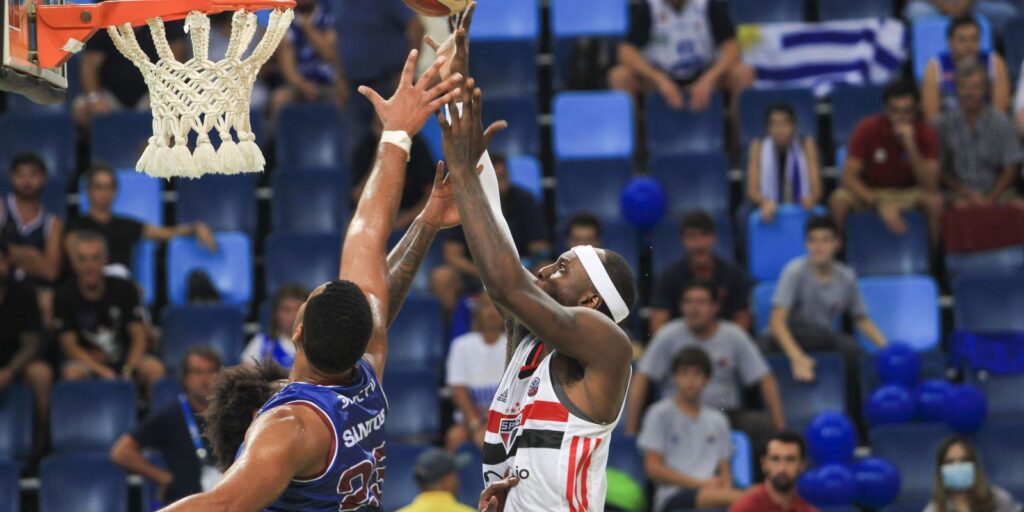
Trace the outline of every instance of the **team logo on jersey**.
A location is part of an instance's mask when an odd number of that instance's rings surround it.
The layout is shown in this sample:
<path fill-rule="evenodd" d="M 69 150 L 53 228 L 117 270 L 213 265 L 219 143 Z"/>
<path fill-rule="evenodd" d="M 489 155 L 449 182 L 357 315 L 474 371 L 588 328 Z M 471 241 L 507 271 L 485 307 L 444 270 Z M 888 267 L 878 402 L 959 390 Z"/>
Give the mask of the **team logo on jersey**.
<path fill-rule="evenodd" d="M 501 403 L 505 403 L 507 401 L 508 391 L 506 388 L 497 398 L 496 401 Z"/>
<path fill-rule="evenodd" d="M 516 437 L 521 424 L 521 417 L 518 416 L 514 418 L 501 419 L 499 426 L 499 433 L 506 451 L 509 451 Z"/>
<path fill-rule="evenodd" d="M 534 396 L 538 393 L 540 385 L 540 377 L 534 377 L 529 386 L 527 394 L 529 398 Z"/>

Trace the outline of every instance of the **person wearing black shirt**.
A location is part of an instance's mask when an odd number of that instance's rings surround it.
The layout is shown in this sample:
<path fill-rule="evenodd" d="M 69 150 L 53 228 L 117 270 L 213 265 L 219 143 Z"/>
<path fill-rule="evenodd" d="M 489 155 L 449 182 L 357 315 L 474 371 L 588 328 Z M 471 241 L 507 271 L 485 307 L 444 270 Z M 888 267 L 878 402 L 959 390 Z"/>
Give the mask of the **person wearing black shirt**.
<path fill-rule="evenodd" d="M 105 238 L 109 252 L 107 274 L 128 278 L 133 245 L 141 239 L 146 239 L 165 242 L 176 236 L 196 236 L 200 243 L 212 251 L 217 251 L 216 242 L 211 231 L 205 224 L 200 222 L 172 227 L 155 226 L 114 214 L 112 208 L 118 192 L 118 184 L 115 172 L 109 167 L 97 164 L 86 173 L 86 191 L 89 202 L 89 209 L 86 215 L 69 221 L 68 231 L 73 236 L 76 231 L 91 231 L 101 234 Z"/>
<path fill-rule="evenodd" d="M 511 184 L 506 159 L 503 155 L 491 153 L 491 157 L 498 180 L 502 211 L 507 222 L 515 244 L 525 265 L 529 266 L 528 258 L 535 257 L 547 258 L 551 250 L 542 209 L 532 194 L 525 189 Z M 431 291 L 441 304 L 446 316 L 450 317 L 463 293 L 467 291 L 478 291 L 481 287 L 476 267 L 471 259 L 462 228 L 454 228 L 442 244 L 444 265 L 438 267 L 431 273 Z"/>
<path fill-rule="evenodd" d="M 152 413 L 134 432 L 123 434 L 114 444 L 110 453 L 112 461 L 128 471 L 137 473 L 159 485 L 158 495 L 164 505 L 209 489 L 219 480 L 220 472 L 214 468 L 212 453 L 206 434 L 205 414 L 216 378 L 223 365 L 218 353 L 210 347 L 196 347 L 189 350 L 181 364 L 180 383 L 184 392 L 170 403 Z M 166 470 L 147 461 L 143 449 L 152 449 L 160 452 L 167 466 Z"/>
<path fill-rule="evenodd" d="M 76 380 L 94 377 L 109 379 L 134 377 L 149 389 L 164 373 L 164 367 L 156 358 L 146 355 L 146 335 L 138 292 L 130 281 L 104 275 L 103 270 L 107 262 L 106 240 L 97 232 L 79 231 L 68 246 L 75 277 L 58 290 L 55 300 L 55 329 L 59 336 L 59 344 L 66 361 L 62 368 L 62 377 L 67 380 Z"/>
<path fill-rule="evenodd" d="M 668 321 L 680 316 L 680 303 L 683 292 L 689 282 L 695 280 L 709 282 L 717 288 L 720 306 L 719 318 L 732 321 L 749 331 L 752 325 L 752 316 L 749 303 L 751 285 L 744 271 L 715 254 L 716 232 L 713 218 L 703 210 L 687 213 L 682 222 L 682 242 L 686 254 L 665 271 L 656 283 L 649 325 L 652 336 Z"/>

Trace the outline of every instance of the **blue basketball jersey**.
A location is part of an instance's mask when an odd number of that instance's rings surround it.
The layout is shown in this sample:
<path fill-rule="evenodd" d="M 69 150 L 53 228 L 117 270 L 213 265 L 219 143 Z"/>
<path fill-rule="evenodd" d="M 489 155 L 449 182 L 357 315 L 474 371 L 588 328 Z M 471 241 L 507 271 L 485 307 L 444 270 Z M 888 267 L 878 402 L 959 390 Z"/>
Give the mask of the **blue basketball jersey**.
<path fill-rule="evenodd" d="M 344 386 L 323 386 L 299 382 L 290 383 L 273 397 L 260 409 L 259 414 L 282 405 L 302 403 L 315 408 L 333 428 L 334 438 L 329 465 L 322 474 L 307 480 L 293 479 L 286 491 L 266 510 L 275 511 L 374 512 L 380 511 L 385 464 L 385 434 L 384 425 L 388 407 L 385 395 L 372 367 L 361 358 L 356 367 L 354 382 Z"/>

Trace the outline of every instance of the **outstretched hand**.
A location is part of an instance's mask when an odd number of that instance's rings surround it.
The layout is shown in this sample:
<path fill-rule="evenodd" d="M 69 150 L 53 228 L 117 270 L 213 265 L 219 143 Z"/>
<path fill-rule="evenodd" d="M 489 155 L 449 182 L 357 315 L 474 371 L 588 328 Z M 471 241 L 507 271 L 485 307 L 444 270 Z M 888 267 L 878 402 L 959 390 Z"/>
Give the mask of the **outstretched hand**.
<path fill-rule="evenodd" d="M 480 512 L 503 512 L 508 494 L 512 488 L 516 486 L 519 482 L 518 477 L 510 477 L 494 483 L 489 486 L 483 491 L 478 507 Z"/>
<path fill-rule="evenodd" d="M 453 190 L 450 182 L 444 173 L 444 161 L 438 161 L 437 168 L 432 191 L 423 210 L 422 215 L 424 221 L 439 229 L 447 229 L 455 227 L 461 224 L 461 220 Z M 484 168 L 479 165 L 477 169 L 478 175 Z"/>
<path fill-rule="evenodd" d="M 438 58 L 445 57 L 447 61 L 440 71 L 440 79 L 445 79 L 453 73 L 460 73 L 468 77 L 469 61 L 469 55 L 468 34 L 476 7 L 476 2 L 471 2 L 467 8 L 457 15 L 449 18 L 450 31 L 453 32 L 440 45 L 429 36 L 424 36 L 424 42 L 434 50 Z"/>
<path fill-rule="evenodd" d="M 419 132 L 431 114 L 461 95 L 461 89 L 457 86 L 464 76 L 460 73 L 456 73 L 431 88 L 431 83 L 440 71 L 447 59 L 443 57 L 437 59 L 434 63 L 423 75 L 417 83 L 413 84 L 413 77 L 419 50 L 412 50 L 405 64 L 397 90 L 389 99 L 385 100 L 374 90 L 366 86 L 360 86 L 357 90 L 371 101 L 385 131 L 404 131 L 411 137 Z"/>
<path fill-rule="evenodd" d="M 450 103 L 448 108 L 451 122 L 447 120 L 442 112 L 438 112 L 437 117 L 442 130 L 444 152 L 450 172 L 457 174 L 474 172 L 482 156 L 494 135 L 508 127 L 507 122 L 502 120 L 494 122 L 484 131 L 482 124 L 482 93 L 475 85 L 475 80 L 471 78 L 464 84 L 469 100 L 465 102 L 461 114 L 456 103 Z"/>

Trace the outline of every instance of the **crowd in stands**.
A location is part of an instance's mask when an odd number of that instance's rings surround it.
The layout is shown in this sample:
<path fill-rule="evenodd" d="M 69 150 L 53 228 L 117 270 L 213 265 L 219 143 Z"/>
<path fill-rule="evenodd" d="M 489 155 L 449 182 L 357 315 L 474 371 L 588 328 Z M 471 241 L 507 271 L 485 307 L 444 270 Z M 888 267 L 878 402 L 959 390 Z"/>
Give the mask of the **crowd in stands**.
<path fill-rule="evenodd" d="M 984 254 L 1012 252 L 1005 281 L 1016 284 L 1024 267 L 1024 202 L 1019 175 L 1024 158 L 1024 82 L 998 45 L 983 43 L 989 26 L 998 37 L 1024 7 L 1008 0 L 917 0 L 891 3 L 887 16 L 901 14 L 907 25 L 938 14 L 949 18 L 945 50 L 930 59 L 919 82 L 903 75 L 886 84 L 857 85 L 877 97 L 863 104 L 846 140 L 818 138 L 794 105 L 780 99 L 753 113 L 741 111 L 741 98 L 755 90 L 756 69 L 744 63 L 734 0 L 637 0 L 628 3 L 628 26 L 617 35 L 614 59 L 591 78 L 633 100 L 624 120 L 631 143 L 627 175 L 655 161 L 647 109 L 662 108 L 674 115 L 716 112 L 723 141 L 710 153 L 742 171 L 728 197 L 702 198 L 692 207 L 669 194 L 669 215 L 656 230 L 633 230 L 595 193 L 593 205 L 564 214 L 559 151 L 540 150 L 528 156 L 544 164 L 543 180 L 517 166 L 519 154 L 492 153 L 504 213 L 525 266 L 536 270 L 578 244 L 631 253 L 644 308 L 623 325 L 637 344 L 632 383 L 613 445 L 630 447 L 610 463 L 651 499 L 649 510 L 727 509 L 742 512 L 815 510 L 797 493 L 797 481 L 810 462 L 801 434 L 806 424 L 793 422 L 789 380 L 807 388 L 822 379 L 820 354 L 837 352 L 843 359 L 843 394 L 822 408 L 844 410 L 858 427 L 860 444 L 869 449 L 872 427 L 861 413 L 873 351 L 906 341 L 902 324 L 924 321 L 879 309 L 862 290 L 865 276 L 923 274 L 938 290 L 955 291 L 952 257 L 982 245 Z M 373 161 L 382 128 L 356 86 L 390 90 L 407 53 L 433 27 L 396 0 L 298 0 L 293 26 L 254 87 L 253 113 L 267 125 L 265 149 L 287 135 L 283 119 L 301 103 L 337 116 L 345 139 L 327 169 L 278 160 L 245 211 L 260 210 L 248 228 L 224 229 L 214 220 L 186 217 L 181 182 L 158 187 L 159 213 L 175 212 L 167 224 L 127 214 L 118 208 L 123 172 L 94 157 L 87 141 L 76 150 L 79 173 L 62 167 L 41 148 L 0 146 L 7 168 L 0 185 L 0 395 L 23 385 L 31 393 L 31 453 L 17 455 L 21 474 L 36 475 L 40 462 L 59 453 L 50 412 L 54 388 L 81 381 L 117 381 L 134 389 L 131 426 L 106 443 L 113 463 L 154 483 L 156 503 L 167 503 L 207 488 L 218 479 L 203 419 L 220 368 L 269 360 L 287 369 L 296 354 L 290 331 L 308 289 L 337 271 L 338 232 L 284 231 L 266 202 L 280 173 L 329 174 L 339 185 L 344 212 L 328 221 L 343 230 L 349 204 L 358 200 Z M 395 339 L 393 352 L 409 364 L 391 366 L 395 420 L 416 433 L 398 441 L 388 485 L 404 511 L 457 510 L 456 500 L 474 505 L 473 457 L 479 457 L 490 404 L 506 363 L 505 322 L 485 292 L 460 229 L 437 241 L 410 300 L 396 325 L 413 340 Z M 83 142 L 95 135 L 97 120 L 149 107 L 143 77 L 100 31 L 75 62 L 77 73 L 65 114 Z M 1020 511 L 1024 482 L 989 480 L 975 439 L 951 436 L 936 449 L 931 494 L 901 495 L 901 504 L 933 511 Z M 427 131 L 414 138 L 397 225 L 404 230 L 424 206 L 433 182 L 440 148 Z M 302 267 L 272 287 L 271 238 L 282 233 L 324 241 L 327 275 L 305 280 Z M 248 342 L 170 338 L 169 311 L 206 307 L 227 318 L 245 317 Z M 220 272 L 241 262 L 208 263 L 229 249 L 219 242 L 226 231 L 242 231 L 250 258 L 244 300 L 233 302 Z M 862 271 L 852 253 L 875 245 L 918 260 L 911 271 Z M 168 23 L 169 48 L 156 48 L 146 29 L 138 31 L 140 46 L 152 55 L 165 50 L 184 60 L 189 52 L 180 26 Z M 211 17 L 211 56 L 224 54 L 232 22 L 230 14 Z M 171 283 L 172 245 L 185 241 L 197 263 Z M 136 261 L 147 243 L 167 244 L 150 263 L 159 279 L 146 279 Z M 949 352 L 949 321 L 936 337 L 914 349 Z M 785 256 L 766 276 L 752 265 L 782 246 Z M 754 244 L 756 232 L 777 229 L 790 235 L 769 246 Z M 534 112 L 547 112 L 552 90 L 528 93 Z M 746 140 L 740 128 L 747 113 L 759 121 L 759 136 Z M 645 510 L 643 504 L 610 501 L 609 510 Z M 746 477 L 737 466 L 738 439 L 745 441 Z M 606 171 L 597 157 L 572 172 Z M 858 239 L 867 218 L 881 227 Z M 722 173 L 727 169 L 679 169 L 679 173 Z M 1005 260 L 981 259 L 984 272 Z M 439 346 L 408 348 L 402 344 L 434 342 Z M 170 295 L 171 288 L 187 290 L 181 301 Z M 15 99 L 7 97 L 8 114 L 16 116 Z M 572 186 L 606 186 L 583 179 Z M 703 201 L 729 206 L 719 212 Z M 76 208 L 63 211 L 65 195 Z"/>

